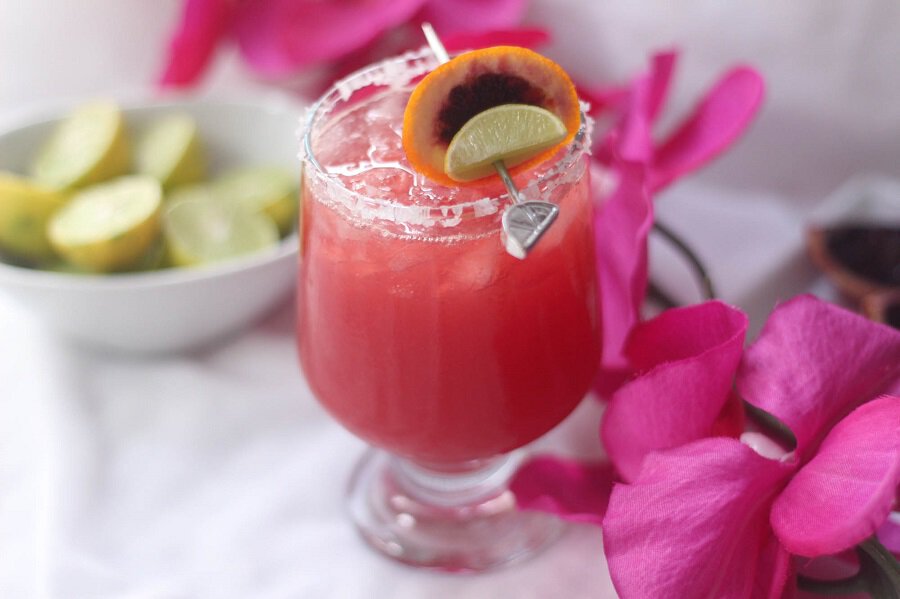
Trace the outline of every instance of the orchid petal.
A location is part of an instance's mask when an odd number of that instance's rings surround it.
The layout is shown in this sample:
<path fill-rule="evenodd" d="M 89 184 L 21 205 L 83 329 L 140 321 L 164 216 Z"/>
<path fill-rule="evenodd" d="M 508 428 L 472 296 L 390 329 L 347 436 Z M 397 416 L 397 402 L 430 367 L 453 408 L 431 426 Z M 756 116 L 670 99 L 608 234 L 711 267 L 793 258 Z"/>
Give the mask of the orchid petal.
<path fill-rule="evenodd" d="M 589 114 L 595 116 L 608 111 L 619 111 L 625 104 L 629 95 L 628 87 L 612 86 L 608 87 L 604 86 L 587 86 L 576 83 L 576 87 L 579 97 L 590 105 Z"/>
<path fill-rule="evenodd" d="M 227 0 L 187 0 L 184 5 L 184 9 L 178 29 L 173 35 L 169 43 L 167 63 L 159 80 L 160 85 L 176 87 L 187 86 L 196 82 L 206 69 L 219 43 L 223 38 L 230 21 L 232 3 Z"/>
<path fill-rule="evenodd" d="M 594 186 L 595 203 L 600 207 L 595 216 L 595 230 L 598 276 L 600 287 L 604 355 L 596 386 L 601 395 L 607 396 L 627 379 L 632 371 L 622 352 L 627 335 L 640 318 L 640 311 L 647 289 L 647 237 L 653 223 L 652 199 L 647 184 L 647 167 L 653 155 L 652 123 L 664 101 L 677 55 L 671 52 L 656 55 L 647 74 L 638 77 L 627 91 L 608 90 L 605 95 L 593 99 L 621 104 L 622 115 L 619 123 L 598 147 L 596 155 L 617 177 L 616 188 L 608 198 L 599 186 Z M 609 180 L 601 175 L 593 179 Z"/>
<path fill-rule="evenodd" d="M 654 148 L 652 136 L 653 117 L 659 108 L 661 86 L 657 79 L 658 74 L 652 68 L 650 72 L 637 78 L 632 86 L 630 102 L 618 131 L 616 147 L 616 153 L 626 160 L 647 164 L 651 160 Z"/>
<path fill-rule="evenodd" d="M 739 360 L 748 323 L 747 316 L 738 309 L 716 300 L 668 310 L 651 320 L 636 326 L 627 341 L 625 353 L 636 370 L 648 370 L 666 363 L 687 360 L 711 353 L 726 352 L 732 355 L 732 359 Z M 727 374 L 729 379 L 735 375 L 733 371 Z"/>
<path fill-rule="evenodd" d="M 455 52 L 472 49 L 477 49 L 495 46 L 516 46 L 528 48 L 535 48 L 548 43 L 551 39 L 550 33 L 542 29 L 532 29 L 521 28 L 517 29 L 501 29 L 472 33 L 462 32 L 448 35 L 442 39 L 449 52 Z"/>
<path fill-rule="evenodd" d="M 424 42 L 421 31 L 414 27 L 400 27 L 393 30 L 390 35 L 381 37 L 361 48 L 347 54 L 333 63 L 327 77 L 322 80 L 318 89 L 319 93 L 324 93 L 333 82 L 376 62 L 421 47 Z M 534 48 L 549 42 L 551 38 L 549 33 L 541 29 L 509 29 L 507 30 L 495 30 L 478 33 L 462 33 L 445 36 L 441 40 L 450 53 L 501 45 Z"/>
<path fill-rule="evenodd" d="M 517 25 L 521 20 L 524 14 L 526 6 L 526 0 L 429 0 L 421 12 L 423 19 L 432 23 L 438 33 L 442 35 L 448 35 L 471 31 L 483 31 L 493 29 L 503 29 Z"/>
<path fill-rule="evenodd" d="M 815 456 L 796 474 L 775 502 L 771 514 L 772 527 L 783 545 L 794 554 L 811 557 L 833 554 L 854 546 L 873 534 L 888 516 L 900 478 L 900 397 L 883 397 L 860 406 L 835 426 L 824 440 Z"/>
<path fill-rule="evenodd" d="M 595 217 L 595 226 L 603 324 L 604 353 L 596 387 L 600 395 L 608 395 L 629 377 L 631 369 L 622 351 L 626 335 L 640 319 L 640 310 L 647 288 L 647 234 L 653 223 L 652 194 L 659 187 L 709 159 L 733 141 L 746 127 L 758 107 L 762 93 L 762 81 L 756 73 L 746 68 L 735 69 L 713 89 L 681 130 L 660 148 L 655 149 L 652 137 L 653 123 L 665 102 L 677 56 L 674 51 L 655 55 L 649 73 L 636 79 L 626 95 L 617 88 L 592 90 L 594 103 L 599 103 L 600 109 L 615 108 L 624 112 L 618 124 L 595 148 L 595 158 L 619 176 L 619 187 Z"/>
<path fill-rule="evenodd" d="M 387 30 L 406 21 L 418 11 L 426 0 L 364 0 L 356 2 L 317 2 L 289 0 L 257 0 L 238 4 L 235 22 L 235 32 L 243 57 L 257 70 L 268 75 L 282 75 L 302 66 L 336 59 L 352 51 L 363 47 Z"/>
<path fill-rule="evenodd" d="M 614 471 L 609 463 L 589 464 L 547 456 L 539 456 L 531 460 L 518 470 L 510 486 L 515 495 L 518 506 L 523 509 L 542 511 L 552 513 L 571 521 L 600 525 L 605 514 L 614 478 Z"/>
<path fill-rule="evenodd" d="M 610 135 L 603 139 L 597 150 L 596 158 L 606 164 L 614 163 L 615 159 L 634 161 L 647 166 L 653 158 L 654 146 L 652 135 L 653 124 L 664 104 L 669 88 L 677 57 L 676 52 L 666 52 L 653 55 L 648 72 L 637 77 L 629 86 L 622 88 L 600 88 L 593 90 L 588 88 L 587 99 L 605 105 L 615 106 L 622 112 L 618 122 Z"/>
<path fill-rule="evenodd" d="M 720 438 L 702 440 L 671 450 L 649 455 L 639 476 L 633 484 L 614 487 L 603 523 L 604 545 L 611 577 L 619 594 L 624 597 L 706 597 L 731 598 L 757 596 L 754 589 L 764 589 L 764 597 L 780 597 L 786 579 L 787 555 L 773 540 L 768 524 L 768 510 L 773 497 L 792 470 L 792 466 L 763 458 L 736 440 Z"/>
<path fill-rule="evenodd" d="M 764 543 L 759 555 L 759 559 L 754 580 L 754 587 L 750 597 L 789 599 L 796 596 L 797 592 L 796 577 L 796 569 L 789 551 L 781 545 L 776 536 L 767 531 Z"/>
<path fill-rule="evenodd" d="M 677 62 L 678 51 L 667 51 L 654 54 L 651 60 L 651 67 L 649 79 L 647 103 L 647 117 L 652 123 L 656 120 L 666 102 Z"/>
<path fill-rule="evenodd" d="M 603 347 L 602 365 L 596 384 L 601 395 L 607 395 L 624 381 L 631 371 L 623 352 L 625 341 L 631 329 L 639 320 L 647 283 L 647 239 L 653 220 L 653 208 L 645 184 L 645 169 L 640 165 L 622 162 L 618 166 L 616 188 L 608 198 L 603 185 L 610 180 L 598 169 L 592 169 L 591 183 L 593 200 L 597 206 L 594 217 L 595 245 L 601 308 Z"/>
<path fill-rule="evenodd" d="M 657 115 L 665 103 L 678 54 L 677 52 L 663 52 L 654 56 L 651 63 L 650 78 L 650 91 L 646 114 L 650 120 L 655 120 Z M 631 95 L 631 87 L 618 85 L 610 86 L 576 85 L 578 92 L 578 97 L 591 105 L 590 114 L 595 115 L 610 110 L 624 111 Z"/>
<path fill-rule="evenodd" d="M 690 117 L 656 151 L 650 186 L 655 190 L 662 188 L 683 175 L 698 168 L 721 153 L 739 138 L 752 121 L 762 104 L 764 93 L 764 82 L 759 73 L 748 67 L 738 67 L 729 72 L 719 80 L 698 105 Z"/>
<path fill-rule="evenodd" d="M 626 481 L 637 476 L 646 455 L 652 451 L 671 448 L 708 436 L 729 398 L 735 371 L 740 360 L 748 319 L 742 312 L 721 302 L 711 301 L 703 304 L 669 310 L 654 319 L 636 326 L 627 343 L 626 352 L 634 366 L 642 370 L 651 369 L 618 389 L 612 397 L 602 422 L 602 438 L 607 452 L 618 471 Z"/>
<path fill-rule="evenodd" d="M 896 556 L 900 557 L 900 517 L 895 521 L 889 519 L 880 527 L 877 533 L 880 542 L 890 551 Z"/>
<path fill-rule="evenodd" d="M 747 421 L 743 403 L 737 394 L 732 390 L 726 402 L 711 429 L 709 436 L 713 437 L 718 436 L 723 436 L 739 438 L 745 430 L 745 426 Z"/>
<path fill-rule="evenodd" d="M 745 352 L 736 381 L 738 393 L 748 402 L 780 419 L 793 431 L 798 443 L 797 451 L 803 460 L 833 425 L 855 407 L 896 384 L 900 374 L 900 332 L 887 326 L 872 322 L 841 308 L 810 296 L 801 296 L 776 307 L 756 342 Z"/>

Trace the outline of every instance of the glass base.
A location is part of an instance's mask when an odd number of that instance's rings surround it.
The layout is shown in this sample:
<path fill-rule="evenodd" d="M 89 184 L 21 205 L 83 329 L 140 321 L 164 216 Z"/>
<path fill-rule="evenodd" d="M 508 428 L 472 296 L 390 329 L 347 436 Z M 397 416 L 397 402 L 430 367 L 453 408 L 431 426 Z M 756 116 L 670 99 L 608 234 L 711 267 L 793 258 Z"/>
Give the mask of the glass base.
<path fill-rule="evenodd" d="M 371 450 L 359 463 L 350 482 L 348 501 L 351 517 L 365 540 L 381 553 L 408 565 L 454 572 L 480 572 L 529 557 L 556 540 L 565 529 L 565 522 L 547 514 L 517 510 L 514 497 L 506 485 L 518 462 L 509 456 L 436 469 L 422 467 L 378 450 Z"/>

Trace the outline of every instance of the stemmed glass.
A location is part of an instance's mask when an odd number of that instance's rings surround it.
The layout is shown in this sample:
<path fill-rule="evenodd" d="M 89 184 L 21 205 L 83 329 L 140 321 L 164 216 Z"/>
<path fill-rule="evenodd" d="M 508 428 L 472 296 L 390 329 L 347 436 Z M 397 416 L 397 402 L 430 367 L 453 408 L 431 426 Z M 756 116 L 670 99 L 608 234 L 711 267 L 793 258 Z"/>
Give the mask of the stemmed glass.
<path fill-rule="evenodd" d="M 432 183 L 408 167 L 399 141 L 403 113 L 412 85 L 437 64 L 430 52 L 421 51 L 375 64 L 338 82 L 311 108 L 302 139 L 301 255 L 298 284 L 298 345 L 302 368 L 318 401 L 346 428 L 374 447 L 355 468 L 348 494 L 349 513 L 365 539 L 385 554 L 410 564 L 456 571 L 478 571 L 528 555 L 557 537 L 563 525 L 548 515 L 518 511 L 507 483 L 518 462 L 518 450 L 553 428 L 573 410 L 588 390 L 599 361 L 599 322 L 586 149 L 589 144 L 588 120 L 573 143 L 536 169 L 515 177 L 523 197 L 553 202 L 561 208 L 558 220 L 524 261 L 508 255 L 500 241 L 501 214 L 509 201 L 496 177 L 476 186 L 449 188 Z"/>

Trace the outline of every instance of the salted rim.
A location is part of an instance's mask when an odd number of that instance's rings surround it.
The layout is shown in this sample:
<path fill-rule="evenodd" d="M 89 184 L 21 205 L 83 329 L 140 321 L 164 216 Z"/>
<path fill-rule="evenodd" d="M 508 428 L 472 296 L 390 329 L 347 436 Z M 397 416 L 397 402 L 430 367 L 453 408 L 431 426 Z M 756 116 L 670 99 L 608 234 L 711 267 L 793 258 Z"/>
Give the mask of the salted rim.
<path fill-rule="evenodd" d="M 348 188 L 337 174 L 330 172 L 318 162 L 312 149 L 312 137 L 319 118 L 326 118 L 340 101 L 346 102 L 355 92 L 370 86 L 380 86 L 398 90 L 407 87 L 412 80 L 433 70 L 440 63 L 427 46 L 373 64 L 338 80 L 307 111 L 301 122 L 298 134 L 301 139 L 299 157 L 301 162 L 313 167 L 304 174 L 315 178 L 315 184 L 328 186 L 328 194 L 317 194 L 317 200 L 325 204 L 339 204 L 353 215 L 368 220 L 383 220 L 399 224 L 452 227 L 462 221 L 464 216 L 477 218 L 498 213 L 503 205 L 511 202 L 506 193 L 465 201 L 443 203 L 437 206 L 411 205 L 386 199 L 372 198 Z M 533 176 L 519 188 L 521 197 L 526 200 L 550 200 L 549 192 L 557 186 L 573 181 L 583 173 L 569 174 L 583 156 L 590 153 L 591 135 L 593 120 L 587 114 L 589 106 L 582 101 L 580 128 L 562 156 L 549 169 L 538 176 Z"/>

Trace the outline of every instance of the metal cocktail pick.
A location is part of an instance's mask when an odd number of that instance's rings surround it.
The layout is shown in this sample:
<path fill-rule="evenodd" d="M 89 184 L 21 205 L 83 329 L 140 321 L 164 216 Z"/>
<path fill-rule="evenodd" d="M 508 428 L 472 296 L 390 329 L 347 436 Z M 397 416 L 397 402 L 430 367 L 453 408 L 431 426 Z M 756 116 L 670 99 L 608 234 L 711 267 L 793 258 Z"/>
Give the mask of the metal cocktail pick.
<path fill-rule="evenodd" d="M 556 219 L 560 210 L 554 203 L 540 201 L 524 201 L 521 196 L 503 161 L 495 161 L 493 165 L 504 184 L 513 203 L 502 214 L 502 240 L 507 253 L 519 259 L 524 259 Z M 449 55 L 430 23 L 422 23 L 422 29 L 429 46 L 441 64 L 450 60 Z"/>

